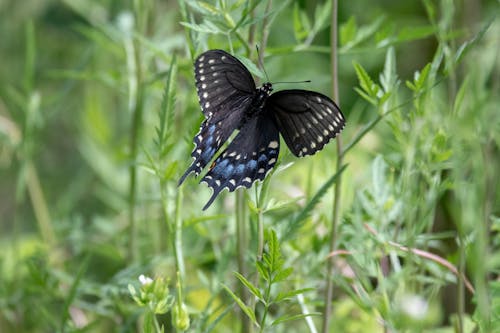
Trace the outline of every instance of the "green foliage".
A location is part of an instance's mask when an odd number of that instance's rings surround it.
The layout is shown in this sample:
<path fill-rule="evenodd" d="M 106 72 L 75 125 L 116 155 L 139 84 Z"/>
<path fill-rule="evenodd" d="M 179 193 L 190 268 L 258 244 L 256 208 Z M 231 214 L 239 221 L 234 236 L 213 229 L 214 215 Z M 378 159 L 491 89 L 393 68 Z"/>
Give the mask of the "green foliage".
<path fill-rule="evenodd" d="M 295 320 L 303 319 L 314 314 L 303 314 L 291 315 L 287 314 L 279 316 L 269 324 L 267 322 L 270 308 L 275 304 L 290 300 L 300 294 L 314 290 L 313 288 L 307 288 L 276 292 L 275 288 L 279 288 L 278 284 L 287 282 L 293 271 L 293 267 L 284 267 L 285 261 L 282 255 L 279 242 L 276 234 L 274 230 L 270 230 L 267 234 L 266 240 L 267 240 L 268 251 L 263 255 L 262 259 L 256 262 L 256 267 L 259 274 L 259 280 L 263 280 L 261 287 L 255 285 L 239 273 L 235 272 L 235 275 L 248 290 L 264 307 L 262 316 L 258 319 L 257 315 L 251 307 L 247 306 L 243 300 L 232 292 L 226 285 L 225 289 L 235 301 L 241 309 L 262 332 L 266 331 L 269 326 L 273 326 Z"/>
<path fill-rule="evenodd" d="M 495 332 L 500 330 L 500 191 L 500 118 L 498 114 L 500 80 L 498 3 L 448 0 L 413 2 L 339 2 L 338 13 L 332 12 L 333 1 L 81 1 L 35 1 L 29 5 L 11 0 L 0 3 L 0 204 L 0 332 L 348 332 Z M 275 85 L 275 89 L 311 89 L 332 96 L 332 86 L 338 84 L 341 108 L 348 121 L 337 150 L 335 140 L 314 156 L 297 160 L 282 143 L 278 164 L 265 180 L 251 189 L 221 194 L 207 212 L 200 211 L 210 192 L 191 177 L 179 188 L 177 180 L 189 163 L 192 141 L 202 119 L 195 91 L 192 64 L 198 53 L 213 48 L 225 49 L 239 58 L 257 78 L 266 79 L 263 64 L 272 82 L 312 80 L 307 86 Z M 331 30 L 338 31 L 338 74 L 330 76 Z M 333 298 L 325 298 L 327 283 L 333 282 Z M 324 314 L 325 300 L 332 304 L 332 312 Z M 340 210 L 334 211 L 334 199 L 341 198 Z M 332 27 L 332 15 L 337 15 L 339 27 Z M 337 212 L 340 224 L 331 225 Z M 259 45 L 261 64 L 254 46 Z"/>

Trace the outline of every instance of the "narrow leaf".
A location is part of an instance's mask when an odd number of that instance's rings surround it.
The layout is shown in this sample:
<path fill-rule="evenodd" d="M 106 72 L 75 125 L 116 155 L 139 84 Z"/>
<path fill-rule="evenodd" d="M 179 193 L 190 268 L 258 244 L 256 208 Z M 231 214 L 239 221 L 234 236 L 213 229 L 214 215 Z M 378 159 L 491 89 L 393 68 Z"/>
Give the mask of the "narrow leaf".
<path fill-rule="evenodd" d="M 247 288 L 250 292 L 258 298 L 262 300 L 262 295 L 261 293 L 256 286 L 255 286 L 242 275 L 240 273 L 236 272 L 234 272 L 234 274 Z"/>
<path fill-rule="evenodd" d="M 272 322 L 271 326 L 274 326 L 285 322 L 302 319 L 307 317 L 314 316 L 321 316 L 321 313 L 311 313 L 307 314 L 301 314 L 283 317 L 279 317 L 279 318 Z"/>
<path fill-rule="evenodd" d="M 230 290 L 226 285 L 222 284 L 222 286 L 229 294 L 235 301 L 241 309 L 252 321 L 255 325 L 259 326 L 256 320 L 255 314 L 253 312 L 251 308 L 245 305 L 243 301 Z"/>
<path fill-rule="evenodd" d="M 296 295 L 303 294 L 303 293 L 316 290 L 315 288 L 303 288 L 301 289 L 294 290 L 287 292 L 281 293 L 281 292 L 277 295 L 274 301 L 274 303 L 278 303 L 284 301 L 285 301 L 296 296 Z"/>

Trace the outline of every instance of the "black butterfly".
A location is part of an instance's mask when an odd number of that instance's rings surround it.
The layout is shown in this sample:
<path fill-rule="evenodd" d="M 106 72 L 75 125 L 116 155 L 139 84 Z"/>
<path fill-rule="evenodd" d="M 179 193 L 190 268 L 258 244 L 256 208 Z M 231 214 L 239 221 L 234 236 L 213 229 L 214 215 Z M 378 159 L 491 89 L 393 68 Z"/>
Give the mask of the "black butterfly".
<path fill-rule="evenodd" d="M 345 120 L 338 106 L 328 97 L 316 92 L 304 90 L 284 90 L 272 94 L 272 83 L 264 83 L 261 88 L 256 88 L 252 75 L 240 61 L 225 51 L 219 50 L 209 50 L 198 57 L 195 62 L 195 75 L 199 101 L 205 118 L 200 127 L 200 131 L 194 138 L 195 147 L 191 155 L 195 159 L 180 180 L 179 186 L 192 171 L 197 175 L 207 166 L 217 152 L 235 130 L 239 132 L 223 152 L 219 154 L 201 181 L 206 183 L 213 189 L 213 193 L 203 210 L 209 207 L 220 192 L 226 187 L 231 192 L 242 186 L 248 188 L 257 180 L 263 180 L 276 163 L 279 152 L 279 132 L 283 137 L 285 142 L 294 155 L 300 157 L 313 154 L 322 149 L 325 144 L 342 130 L 345 124 Z"/>

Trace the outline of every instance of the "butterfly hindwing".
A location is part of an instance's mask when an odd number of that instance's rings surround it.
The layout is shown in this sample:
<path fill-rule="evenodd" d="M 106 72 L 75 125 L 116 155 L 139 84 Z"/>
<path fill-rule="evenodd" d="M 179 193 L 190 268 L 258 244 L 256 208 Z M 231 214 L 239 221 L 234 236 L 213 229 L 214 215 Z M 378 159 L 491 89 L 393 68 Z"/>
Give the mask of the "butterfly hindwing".
<path fill-rule="evenodd" d="M 251 119 L 244 125 L 238 134 L 224 152 L 221 153 L 201 181 L 207 183 L 213 190 L 212 196 L 203 209 L 205 210 L 214 200 L 221 191 L 226 188 L 231 192 L 237 188 L 242 186 L 249 189 L 256 180 L 263 180 L 267 174 L 274 166 L 277 160 L 279 152 L 279 133 L 270 117 L 266 114 L 262 114 Z"/>
<path fill-rule="evenodd" d="M 199 99 L 202 110 L 208 122 L 213 123 L 225 118 L 230 114 L 235 113 L 241 114 L 247 104 L 255 92 L 256 89 L 254 81 L 250 73 L 242 63 L 238 59 L 226 52 L 221 50 L 211 50 L 201 54 L 195 61 L 195 71 L 196 85 Z"/>
<path fill-rule="evenodd" d="M 266 102 L 266 106 L 271 112 L 276 122 L 278 128 L 289 148 L 293 154 L 299 157 L 315 154 L 319 150 L 342 130 L 345 124 L 345 119 L 337 105 L 328 97 L 316 92 L 304 90 L 284 90 L 275 93 L 270 96 Z"/>

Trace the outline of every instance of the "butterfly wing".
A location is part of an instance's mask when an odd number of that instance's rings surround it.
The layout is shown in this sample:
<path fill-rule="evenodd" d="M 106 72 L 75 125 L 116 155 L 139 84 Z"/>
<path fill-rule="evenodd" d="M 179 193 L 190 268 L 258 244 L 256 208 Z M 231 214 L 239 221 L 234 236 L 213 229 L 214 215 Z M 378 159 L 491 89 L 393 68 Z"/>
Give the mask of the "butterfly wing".
<path fill-rule="evenodd" d="M 201 54 L 195 61 L 195 75 L 197 91 L 202 110 L 209 123 L 215 123 L 231 114 L 235 112 L 241 112 L 241 105 L 248 101 L 255 93 L 256 87 L 253 79 L 250 73 L 242 63 L 238 59 L 226 52 L 221 50 L 211 50 Z"/>
<path fill-rule="evenodd" d="M 294 155 L 301 157 L 307 155 L 313 155 L 318 151 L 341 131 L 345 125 L 345 119 L 337 105 L 328 97 L 322 94 L 316 92 L 304 90 L 284 90 L 275 93 L 270 96 L 266 103 L 266 108 L 271 111 L 277 127 L 284 139 L 287 145 Z"/>
<path fill-rule="evenodd" d="M 226 188 L 231 192 L 241 186 L 248 188 L 257 180 L 263 180 L 267 174 L 274 166 L 277 160 L 279 152 L 279 133 L 274 123 L 268 114 L 264 113 L 250 119 L 242 128 L 238 134 L 230 144 L 225 151 L 220 154 L 201 181 L 206 182 L 213 192 L 211 197 L 203 209 L 204 210 L 209 207 L 221 191 Z"/>
<path fill-rule="evenodd" d="M 245 111 L 250 104 L 256 88 L 254 81 L 250 73 L 240 61 L 223 50 L 210 50 L 200 55 L 194 63 L 196 84 L 199 100 L 205 119 L 202 123 L 199 131 L 194 138 L 195 147 L 192 152 L 193 162 L 181 178 L 179 186 L 189 174 L 193 172 L 198 175 L 233 132 L 239 125 Z"/>

